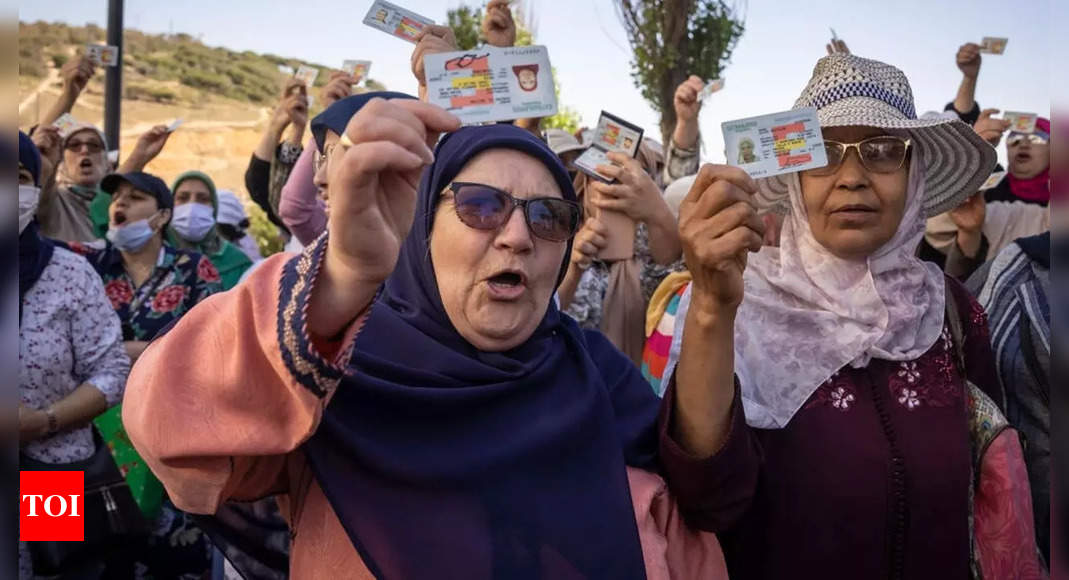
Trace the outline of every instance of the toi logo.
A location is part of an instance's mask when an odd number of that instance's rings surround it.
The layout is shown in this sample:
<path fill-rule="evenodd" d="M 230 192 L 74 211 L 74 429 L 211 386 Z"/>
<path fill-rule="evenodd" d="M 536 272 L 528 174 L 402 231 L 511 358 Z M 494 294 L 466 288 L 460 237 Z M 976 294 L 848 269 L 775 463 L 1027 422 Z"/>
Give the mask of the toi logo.
<path fill-rule="evenodd" d="M 80 471 L 20 471 L 20 541 L 84 541 L 84 473 Z"/>

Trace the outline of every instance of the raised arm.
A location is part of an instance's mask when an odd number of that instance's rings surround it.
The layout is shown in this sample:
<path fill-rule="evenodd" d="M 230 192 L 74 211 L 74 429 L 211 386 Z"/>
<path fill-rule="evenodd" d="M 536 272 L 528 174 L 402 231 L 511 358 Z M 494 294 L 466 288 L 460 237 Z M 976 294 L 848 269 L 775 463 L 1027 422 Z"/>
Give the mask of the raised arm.
<path fill-rule="evenodd" d="M 310 145 L 302 151 L 282 190 L 279 207 L 279 216 L 291 233 L 304 245 L 310 245 L 326 228 L 327 218 L 324 204 L 318 197 L 318 189 L 313 181 L 315 170 L 316 148 Z"/>
<path fill-rule="evenodd" d="M 366 307 L 396 265 L 401 246 L 412 225 L 420 173 L 433 159 L 432 147 L 441 132 L 459 128 L 459 120 L 439 107 L 418 101 L 373 99 L 349 120 L 344 134 L 354 145 L 336 147 L 328 179 L 332 218 L 328 223 L 329 240 L 319 283 L 313 288 L 308 313 L 308 329 L 312 334 L 324 337 L 334 336 Z"/>
<path fill-rule="evenodd" d="M 70 59 L 61 67 L 60 74 L 63 86 L 59 97 L 52 106 L 38 122 L 42 126 L 50 126 L 61 116 L 72 111 L 74 105 L 91 78 L 95 73 L 95 67 L 90 59 L 85 54 Z"/>
<path fill-rule="evenodd" d="M 761 454 L 755 437 L 746 424 L 737 383 L 734 378 L 734 327 L 736 311 L 743 298 L 743 274 L 748 252 L 760 250 L 764 227 L 750 199 L 756 190 L 754 182 L 742 170 L 733 167 L 705 165 L 680 208 L 680 229 L 684 256 L 692 274 L 689 305 L 684 323 L 679 361 L 672 376 L 663 378 L 669 382 L 662 408 L 660 453 L 667 481 L 694 525 L 713 532 L 729 528 L 748 507 L 760 472 Z"/>
<path fill-rule="evenodd" d="M 750 196 L 756 192 L 756 185 L 746 173 L 735 167 L 705 165 L 680 208 L 680 229 L 685 259 L 692 273 L 691 302 L 686 316 L 680 357 L 675 377 L 677 392 L 673 436 L 685 450 L 697 457 L 710 457 L 719 450 L 725 438 L 734 396 L 734 328 L 736 311 L 743 298 L 743 275 L 748 253 L 761 250 L 764 224 L 757 215 Z"/>
<path fill-rule="evenodd" d="M 312 435 L 346 363 L 358 325 L 354 324 L 335 348 L 321 348 L 300 330 L 302 313 L 301 296 L 291 291 L 297 285 L 317 284 L 313 268 L 297 267 L 322 256 L 311 248 L 299 257 L 280 255 L 267 259 L 245 282 L 228 292 L 215 295 L 190 310 L 169 332 L 153 341 L 145 350 L 130 374 L 123 406 L 123 422 L 135 448 L 164 485 L 175 504 L 190 512 L 212 514 L 221 502 L 230 499 L 253 499 L 283 491 L 285 456 Z M 298 373 L 296 363 L 309 373 Z"/>
<path fill-rule="evenodd" d="M 139 137 L 134 149 L 118 169 L 118 173 L 123 173 L 143 171 L 146 166 L 160 154 L 171 134 L 166 125 L 157 125 Z"/>
<path fill-rule="evenodd" d="M 952 104 L 953 109 L 966 123 L 973 124 L 976 120 L 976 116 L 979 112 L 975 98 L 978 75 L 981 64 L 980 46 L 974 43 L 965 43 L 959 49 L 956 56 L 956 62 L 963 75 L 958 91 Z"/>
<path fill-rule="evenodd" d="M 703 80 L 692 74 L 688 79 L 678 86 L 674 96 L 674 107 L 676 115 L 676 126 L 667 148 L 664 180 L 666 184 L 683 177 L 697 173 L 700 160 L 700 136 L 698 119 L 702 104 L 697 97 L 703 87 Z"/>
<path fill-rule="evenodd" d="M 40 152 L 42 163 L 40 177 L 41 191 L 38 209 L 38 215 L 52 215 L 52 207 L 56 200 L 56 179 L 57 169 L 62 159 L 62 140 L 59 133 L 59 129 L 50 125 L 44 125 L 37 128 L 32 137 L 34 143 Z"/>

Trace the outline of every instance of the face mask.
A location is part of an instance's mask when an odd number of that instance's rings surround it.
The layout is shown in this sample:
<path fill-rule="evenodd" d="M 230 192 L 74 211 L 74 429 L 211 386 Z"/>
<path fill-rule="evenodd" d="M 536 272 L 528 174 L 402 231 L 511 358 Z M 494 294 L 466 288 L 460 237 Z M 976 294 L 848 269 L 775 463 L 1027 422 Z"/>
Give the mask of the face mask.
<path fill-rule="evenodd" d="M 35 216 L 39 201 L 40 192 L 40 188 L 30 185 L 19 185 L 19 202 L 18 204 L 19 234 L 21 234 Z"/>
<path fill-rule="evenodd" d="M 215 223 L 214 211 L 211 206 L 191 202 L 175 207 L 172 220 L 172 226 L 179 236 L 190 242 L 198 242 L 204 239 Z"/>
<path fill-rule="evenodd" d="M 106 234 L 106 238 L 117 248 L 122 251 L 133 252 L 142 248 L 155 234 L 155 232 L 149 223 L 147 218 L 119 226 L 111 226 Z"/>

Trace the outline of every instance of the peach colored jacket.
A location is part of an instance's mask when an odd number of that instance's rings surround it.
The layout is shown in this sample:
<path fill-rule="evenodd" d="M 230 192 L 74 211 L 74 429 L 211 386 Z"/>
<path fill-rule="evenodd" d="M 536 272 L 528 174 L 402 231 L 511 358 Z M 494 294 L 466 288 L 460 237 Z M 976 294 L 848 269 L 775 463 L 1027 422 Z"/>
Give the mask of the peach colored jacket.
<path fill-rule="evenodd" d="M 123 408 L 123 422 L 134 446 L 165 486 L 175 506 L 192 513 L 211 514 L 227 499 L 252 500 L 275 495 L 292 531 L 290 570 L 292 578 L 372 578 L 311 472 L 300 447 L 314 432 L 347 364 L 353 341 L 363 322 L 363 316 L 350 326 L 339 343 L 312 343 L 303 324 L 304 305 L 318 269 L 316 253 L 309 251 L 299 256 L 280 255 L 267 259 L 248 279 L 230 291 L 210 297 L 186 314 L 170 332 L 150 344 L 130 373 Z M 650 579 L 689 578 L 715 579 L 728 578 L 723 556 L 715 535 L 687 528 L 663 480 L 653 473 L 627 468 L 647 574 Z M 290 259 L 297 260 L 297 278 L 291 287 L 283 283 L 283 268 Z"/>

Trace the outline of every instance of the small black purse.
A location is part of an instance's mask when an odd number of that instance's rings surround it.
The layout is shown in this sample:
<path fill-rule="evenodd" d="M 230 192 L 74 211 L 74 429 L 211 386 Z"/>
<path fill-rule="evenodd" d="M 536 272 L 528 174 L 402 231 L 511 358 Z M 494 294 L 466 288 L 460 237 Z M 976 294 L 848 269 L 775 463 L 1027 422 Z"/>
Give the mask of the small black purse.
<path fill-rule="evenodd" d="M 35 575 L 56 575 L 81 569 L 91 562 L 98 561 L 114 549 L 129 548 L 130 544 L 148 535 L 149 526 L 134 499 L 108 448 L 95 428 L 92 428 L 95 446 L 94 454 L 85 460 L 61 464 L 50 464 L 19 454 L 19 469 L 23 471 L 84 471 L 84 542 L 68 541 L 26 542 L 32 558 Z"/>

